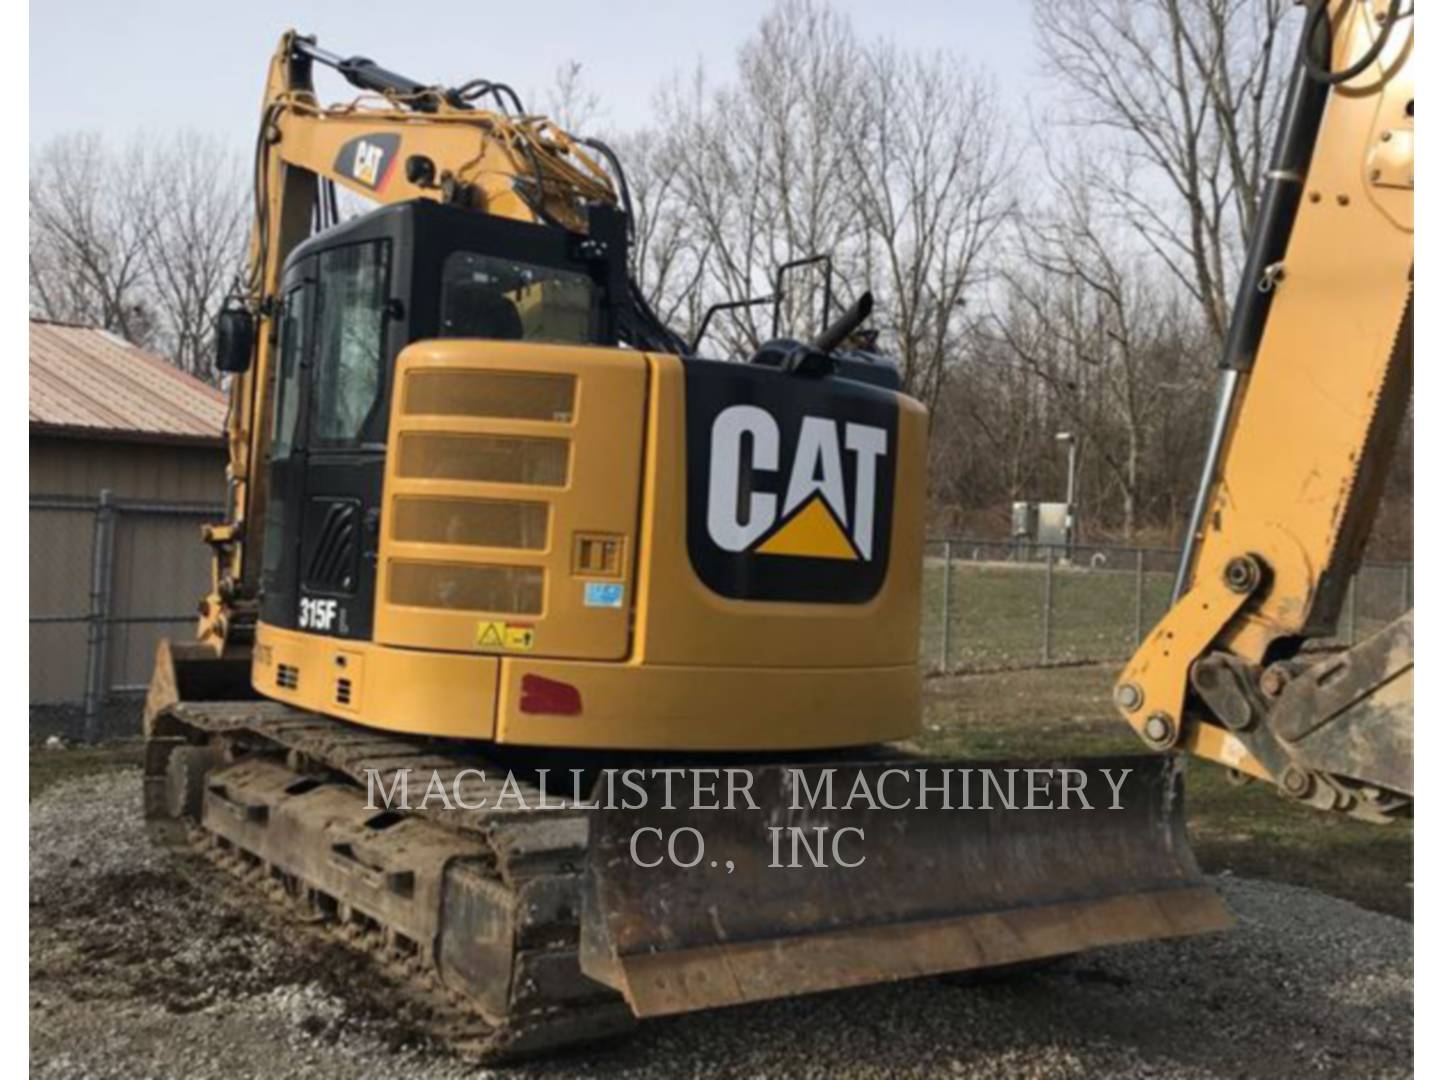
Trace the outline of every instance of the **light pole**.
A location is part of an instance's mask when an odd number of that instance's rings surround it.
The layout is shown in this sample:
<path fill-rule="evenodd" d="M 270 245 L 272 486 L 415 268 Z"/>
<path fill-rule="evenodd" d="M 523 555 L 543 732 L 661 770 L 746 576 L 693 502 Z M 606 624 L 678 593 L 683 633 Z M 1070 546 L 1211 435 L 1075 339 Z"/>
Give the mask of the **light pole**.
<path fill-rule="evenodd" d="M 1065 501 L 1066 507 L 1065 530 L 1065 549 L 1067 562 L 1073 558 L 1073 546 L 1075 541 L 1077 520 L 1076 507 L 1077 457 L 1078 440 L 1072 432 L 1061 432 L 1056 434 L 1056 441 L 1067 448 L 1067 477 Z"/>

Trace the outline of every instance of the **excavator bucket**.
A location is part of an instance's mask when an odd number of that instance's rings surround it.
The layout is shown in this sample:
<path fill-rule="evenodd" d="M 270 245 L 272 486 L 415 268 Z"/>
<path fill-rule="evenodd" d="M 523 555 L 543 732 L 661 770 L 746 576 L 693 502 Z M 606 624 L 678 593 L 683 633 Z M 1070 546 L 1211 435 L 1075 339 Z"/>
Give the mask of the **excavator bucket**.
<path fill-rule="evenodd" d="M 726 776 L 698 802 L 673 789 L 667 810 L 665 783 L 645 781 L 645 806 L 593 813 L 582 925 L 582 967 L 587 975 L 620 991 L 637 1016 L 647 1017 L 940 973 L 998 967 L 1099 947 L 1220 930 L 1232 923 L 1219 897 L 1203 882 L 1183 829 L 1180 765 L 1170 756 L 1146 755 L 1039 762 L 880 761 L 862 764 L 746 768 L 751 799 L 721 810 L 731 785 Z"/>
<path fill-rule="evenodd" d="M 156 662 L 147 695 L 144 715 L 146 734 L 151 735 L 154 718 L 177 702 L 233 701 L 257 698 L 250 681 L 250 655 L 247 650 L 218 655 L 212 647 L 196 642 L 178 642 L 163 638 L 157 645 Z"/>

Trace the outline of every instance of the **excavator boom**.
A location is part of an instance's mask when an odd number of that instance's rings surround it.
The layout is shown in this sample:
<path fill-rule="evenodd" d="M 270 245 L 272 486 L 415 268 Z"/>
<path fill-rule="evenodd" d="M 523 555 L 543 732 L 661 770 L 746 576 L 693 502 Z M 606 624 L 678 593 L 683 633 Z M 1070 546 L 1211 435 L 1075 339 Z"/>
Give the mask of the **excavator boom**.
<path fill-rule="evenodd" d="M 1409 403 L 1413 364 L 1413 197 L 1414 171 L 1413 4 L 1311 1 L 1222 361 L 1219 406 L 1172 607 L 1129 662 L 1115 689 L 1116 703 L 1143 740 L 1154 749 L 1180 748 L 1277 785 L 1287 797 L 1381 822 L 1409 809 L 1413 796 L 1413 612 L 1345 651 L 1312 647 L 1333 636 L 1349 582 L 1359 563 Z"/>

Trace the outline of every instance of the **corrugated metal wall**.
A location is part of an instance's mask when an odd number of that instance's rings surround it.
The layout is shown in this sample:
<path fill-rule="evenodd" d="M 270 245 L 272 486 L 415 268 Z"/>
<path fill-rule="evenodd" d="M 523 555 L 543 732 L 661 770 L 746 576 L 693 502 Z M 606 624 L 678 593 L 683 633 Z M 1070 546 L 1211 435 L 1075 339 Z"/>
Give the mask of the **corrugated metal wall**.
<path fill-rule="evenodd" d="M 88 610 L 94 510 L 78 506 L 73 509 L 38 509 L 32 506 L 29 517 L 29 653 L 30 702 L 81 701 L 84 693 Z M 65 621 L 36 622 L 36 618 Z"/>
<path fill-rule="evenodd" d="M 117 498 L 190 503 L 219 503 L 223 501 L 225 453 L 221 446 L 145 443 L 32 435 L 30 442 L 30 495 L 66 495 L 96 498 L 101 490 L 108 487 Z"/>
<path fill-rule="evenodd" d="M 100 491 L 109 489 L 115 501 L 108 566 L 108 607 L 102 675 L 106 689 L 132 688 L 148 682 L 155 644 L 161 636 L 183 637 L 192 634 L 195 605 L 209 585 L 209 553 L 198 537 L 201 523 L 216 519 L 224 491 L 224 453 L 221 448 L 43 437 L 32 437 L 30 447 L 30 704 L 80 704 L 85 698 L 90 639 L 95 630 L 93 587 L 94 545 Z"/>

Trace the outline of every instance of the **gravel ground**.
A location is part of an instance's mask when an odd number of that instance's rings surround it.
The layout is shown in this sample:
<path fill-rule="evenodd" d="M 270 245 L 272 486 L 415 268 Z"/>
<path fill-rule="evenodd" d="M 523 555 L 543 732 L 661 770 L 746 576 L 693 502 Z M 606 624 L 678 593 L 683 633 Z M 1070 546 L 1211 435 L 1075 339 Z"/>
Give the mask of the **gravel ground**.
<path fill-rule="evenodd" d="M 1088 953 L 1046 971 L 978 985 L 951 979 L 927 980 L 649 1022 L 628 1040 L 501 1073 L 508 1076 L 827 1076 L 1162 1076 L 1362 1074 L 1373 1077 L 1413 1073 L 1412 925 L 1305 889 L 1222 877 L 1217 882 L 1239 919 L 1228 935 Z M 30 1021 L 32 1074 L 40 1077 L 184 1076 L 192 1078 L 278 1076 L 355 1078 L 357 1068 L 423 1077 L 484 1076 L 426 1041 L 415 1022 L 360 957 L 278 924 L 249 896 L 226 896 L 227 881 L 207 866 L 150 848 L 138 819 L 139 774 L 130 768 L 56 785 L 30 806 Z"/>

